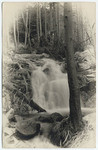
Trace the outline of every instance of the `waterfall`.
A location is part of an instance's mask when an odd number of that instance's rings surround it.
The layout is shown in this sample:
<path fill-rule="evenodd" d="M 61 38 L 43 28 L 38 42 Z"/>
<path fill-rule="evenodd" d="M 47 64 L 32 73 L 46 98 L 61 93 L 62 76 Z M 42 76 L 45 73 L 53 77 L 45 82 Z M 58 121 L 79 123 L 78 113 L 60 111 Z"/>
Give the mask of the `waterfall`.
<path fill-rule="evenodd" d="M 56 61 L 49 59 L 44 59 L 45 63 L 42 67 L 38 67 L 37 69 L 32 72 L 32 81 L 33 97 L 34 101 L 40 105 L 42 107 L 46 109 L 66 108 L 69 108 L 69 91 L 67 75 L 68 74 L 62 73 L 60 66 Z"/>

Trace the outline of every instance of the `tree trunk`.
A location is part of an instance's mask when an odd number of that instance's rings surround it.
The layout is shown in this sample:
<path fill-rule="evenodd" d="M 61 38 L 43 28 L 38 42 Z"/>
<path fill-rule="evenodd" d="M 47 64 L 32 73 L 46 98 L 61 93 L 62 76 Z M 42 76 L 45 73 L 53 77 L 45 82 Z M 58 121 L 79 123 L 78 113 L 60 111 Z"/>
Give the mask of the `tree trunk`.
<path fill-rule="evenodd" d="M 57 20 L 56 7 L 56 2 L 54 2 L 53 5 L 53 25 L 54 35 L 54 39 L 56 42 L 57 36 Z"/>
<path fill-rule="evenodd" d="M 31 18 L 30 13 L 29 11 L 29 18 L 28 19 L 29 23 L 28 36 L 28 40 L 30 48 L 31 48 L 31 44 L 30 33 L 31 32 L 30 27 L 30 22 Z"/>
<path fill-rule="evenodd" d="M 37 2 L 37 16 L 36 20 L 37 26 L 37 34 L 38 46 L 40 41 L 39 34 L 39 16 L 38 18 L 39 14 L 38 16 L 39 12 L 39 4 Z"/>
<path fill-rule="evenodd" d="M 52 31 L 53 26 L 52 17 L 52 3 L 50 3 L 50 34 Z"/>
<path fill-rule="evenodd" d="M 14 28 L 13 26 L 14 33 L 13 31 L 14 35 L 14 40 L 15 48 L 17 51 L 17 44 L 16 31 L 16 21 L 14 21 Z"/>
<path fill-rule="evenodd" d="M 39 5 L 39 16 L 40 28 L 40 38 L 42 35 L 42 29 L 41 16 L 41 9 Z"/>
<path fill-rule="evenodd" d="M 18 15 L 17 17 L 17 42 L 19 45 L 19 28 L 18 19 Z"/>
<path fill-rule="evenodd" d="M 58 14 L 57 3 L 55 3 L 55 18 L 56 30 L 56 37 L 58 40 Z"/>
<path fill-rule="evenodd" d="M 76 69 L 74 59 L 73 41 L 72 38 L 73 34 L 72 33 L 73 30 L 72 25 L 72 8 L 71 3 L 64 3 L 64 19 L 65 35 L 65 43 L 66 49 L 65 47 L 66 55 L 67 63 L 68 79 L 70 94 L 69 105 L 70 103 L 70 116 L 71 122 L 76 132 L 81 126 L 82 122 L 82 116 L 80 102 L 80 94 L 78 82 L 77 77 Z"/>
<path fill-rule="evenodd" d="M 47 20 L 46 7 L 46 2 L 45 4 L 45 9 L 44 7 L 45 11 L 45 37 L 47 41 Z"/>
<path fill-rule="evenodd" d="M 59 7 L 59 1 L 57 4 L 57 12 L 58 20 L 57 18 L 58 26 L 58 41 L 60 38 L 60 20 Z"/>
<path fill-rule="evenodd" d="M 28 11 L 26 11 L 26 12 L 25 25 L 25 47 L 27 43 L 28 33 Z"/>

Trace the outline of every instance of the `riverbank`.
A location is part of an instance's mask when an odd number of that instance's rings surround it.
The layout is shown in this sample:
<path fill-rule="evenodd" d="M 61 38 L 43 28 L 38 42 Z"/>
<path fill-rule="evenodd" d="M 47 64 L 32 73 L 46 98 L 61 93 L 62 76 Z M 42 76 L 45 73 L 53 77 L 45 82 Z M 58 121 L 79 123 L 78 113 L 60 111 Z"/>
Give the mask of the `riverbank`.
<path fill-rule="evenodd" d="M 38 135 L 31 139 L 27 140 L 21 140 L 16 138 L 15 135 L 16 129 L 9 126 L 9 122 L 7 117 L 6 114 L 3 114 L 3 121 L 4 119 L 3 126 L 3 147 L 6 148 L 15 148 L 13 147 L 18 148 L 58 148 L 58 147 L 54 145 L 50 142 L 48 138 L 47 138 L 42 135 Z M 68 144 L 68 148 L 94 148 L 96 145 L 96 124 L 95 126 L 96 122 L 96 115 L 93 111 L 93 113 L 87 115 L 83 117 L 83 121 L 84 120 L 88 122 L 83 131 L 82 131 L 78 134 L 72 138 L 71 142 Z"/>

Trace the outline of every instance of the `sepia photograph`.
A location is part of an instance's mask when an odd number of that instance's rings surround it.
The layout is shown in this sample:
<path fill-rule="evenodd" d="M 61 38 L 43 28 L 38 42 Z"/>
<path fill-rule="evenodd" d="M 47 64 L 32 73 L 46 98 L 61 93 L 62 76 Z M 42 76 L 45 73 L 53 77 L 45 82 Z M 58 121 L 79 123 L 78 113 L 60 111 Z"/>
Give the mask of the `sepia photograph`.
<path fill-rule="evenodd" d="M 96 148 L 96 2 L 47 2 L 37 2 L 3 2 L 2 5 L 2 144 L 3 148 Z"/>

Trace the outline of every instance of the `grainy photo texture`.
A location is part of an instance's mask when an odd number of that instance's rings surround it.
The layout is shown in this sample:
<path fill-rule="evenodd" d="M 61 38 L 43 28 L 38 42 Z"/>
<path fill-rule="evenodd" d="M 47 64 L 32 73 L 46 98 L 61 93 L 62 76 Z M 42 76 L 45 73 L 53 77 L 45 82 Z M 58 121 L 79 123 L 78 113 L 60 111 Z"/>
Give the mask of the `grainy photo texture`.
<path fill-rule="evenodd" d="M 3 77 L 2 96 L 3 110 L 2 108 L 3 122 L 2 128 L 3 134 L 3 148 L 96 148 L 96 60 L 96 17 L 95 13 L 96 7 L 96 3 L 58 2 L 30 2 L 26 3 L 14 2 L 5 2 L 2 4 L 3 26 L 3 67 Z"/>

